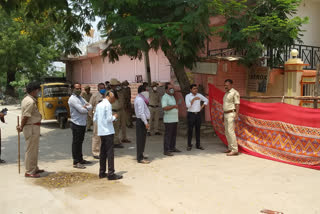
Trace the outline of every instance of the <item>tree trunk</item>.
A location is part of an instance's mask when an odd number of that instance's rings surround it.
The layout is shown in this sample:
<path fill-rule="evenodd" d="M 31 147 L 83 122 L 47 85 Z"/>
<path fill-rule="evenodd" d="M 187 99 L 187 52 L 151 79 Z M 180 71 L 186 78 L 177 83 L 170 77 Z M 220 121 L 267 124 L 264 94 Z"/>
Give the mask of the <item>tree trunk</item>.
<path fill-rule="evenodd" d="M 190 91 L 190 83 L 187 75 L 185 69 L 184 65 L 181 65 L 178 60 L 178 58 L 169 50 L 164 51 L 164 52 L 172 67 L 175 75 L 177 79 L 184 99 L 185 99 L 185 97 Z"/>
<path fill-rule="evenodd" d="M 190 83 L 188 77 L 186 73 L 183 65 L 175 64 L 177 65 L 171 65 L 175 74 L 176 77 L 178 81 L 180 86 L 181 92 L 184 98 L 190 91 Z"/>
<path fill-rule="evenodd" d="M 6 89 L 5 94 L 8 95 L 12 96 L 16 96 L 15 90 L 13 86 L 10 85 L 11 82 L 15 81 L 15 72 L 16 74 L 15 70 L 8 70 L 7 73 L 7 78 Z"/>
<path fill-rule="evenodd" d="M 146 75 L 148 84 L 148 86 L 151 86 L 151 73 L 150 64 L 149 55 L 149 51 L 143 51 L 144 59 L 145 67 L 146 71 Z"/>

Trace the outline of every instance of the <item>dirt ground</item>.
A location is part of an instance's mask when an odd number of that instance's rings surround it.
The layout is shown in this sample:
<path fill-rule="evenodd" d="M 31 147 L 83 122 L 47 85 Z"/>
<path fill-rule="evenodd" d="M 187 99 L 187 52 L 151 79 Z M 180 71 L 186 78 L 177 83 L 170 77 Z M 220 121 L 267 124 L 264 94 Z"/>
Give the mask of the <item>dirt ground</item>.
<path fill-rule="evenodd" d="M 138 164 L 135 160 L 136 147 L 135 142 L 135 129 L 128 129 L 128 136 L 133 142 L 129 144 L 125 144 L 125 148 L 115 150 L 115 162 L 116 172 L 123 175 L 124 179 L 117 181 L 109 181 L 105 179 L 91 179 L 86 182 L 62 188 L 49 188 L 38 185 L 35 179 L 25 178 L 23 165 L 25 146 L 24 139 L 21 134 L 21 157 L 22 163 L 21 174 L 18 174 L 17 159 L 17 134 L 15 130 L 17 116 L 21 114 L 17 106 L 6 106 L 9 110 L 6 120 L 8 124 L 0 124 L 2 131 L 2 158 L 8 162 L 0 165 L 0 214 L 53 214 L 110 213 L 114 214 L 123 213 L 169 214 L 173 213 L 194 214 L 208 213 L 227 214 L 242 214 L 260 213 L 264 208 L 290 214 L 320 214 L 320 175 L 318 171 L 257 158 L 243 154 L 237 157 L 228 157 L 222 152 L 226 149 L 217 137 L 204 137 L 200 140 L 205 148 L 204 152 L 194 149 L 190 152 L 186 151 L 186 136 L 178 136 L 177 141 L 177 148 L 183 152 L 171 157 L 163 156 L 163 136 L 155 136 L 147 137 L 146 153 L 153 163 L 146 165 Z M 91 132 L 87 132 L 83 148 L 85 158 L 94 162 L 84 170 L 80 170 L 72 168 L 71 149 L 71 129 L 59 129 L 56 123 L 51 121 L 43 123 L 41 130 L 39 162 L 39 166 L 47 171 L 43 176 L 51 175 L 56 172 L 84 172 L 98 174 L 99 163 L 91 157 Z"/>

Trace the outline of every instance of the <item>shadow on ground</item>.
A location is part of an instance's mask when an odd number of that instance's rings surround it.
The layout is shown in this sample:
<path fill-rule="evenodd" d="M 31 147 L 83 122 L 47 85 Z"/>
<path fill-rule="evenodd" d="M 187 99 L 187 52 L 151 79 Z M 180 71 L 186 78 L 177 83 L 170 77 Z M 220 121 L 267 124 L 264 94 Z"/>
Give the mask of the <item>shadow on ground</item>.
<path fill-rule="evenodd" d="M 72 159 L 71 150 L 72 134 L 68 124 L 67 129 L 59 129 L 56 121 L 51 121 L 49 122 L 44 122 L 41 126 L 41 133 L 39 149 L 39 161 L 50 162 L 60 160 Z M 177 156 L 184 155 L 202 156 L 205 155 L 221 153 L 225 150 L 225 147 L 219 139 L 211 136 L 201 137 L 201 144 L 206 150 L 197 150 L 194 145 L 192 151 L 186 151 L 187 143 L 187 136 L 177 136 L 177 148 L 183 152 L 174 154 Z M 149 157 L 149 160 L 153 160 L 165 158 L 173 158 L 163 155 L 163 135 L 158 136 L 152 135 L 154 136 L 148 136 L 145 150 L 145 154 Z M 2 145 L 3 149 L 1 158 L 6 160 L 8 165 L 17 163 L 18 151 L 18 137 L 17 136 L 10 136 L 6 139 L 2 139 Z M 127 156 L 131 156 L 134 162 L 136 158 L 136 154 L 135 127 L 127 130 L 127 136 L 133 142 L 129 143 L 124 143 L 125 148 L 121 149 L 115 149 L 115 157 Z M 91 142 L 92 132 L 86 132 L 85 139 L 83 145 L 83 156 L 90 156 L 90 160 L 92 160 L 91 147 Z M 25 143 L 22 132 L 20 135 L 21 143 L 21 163 L 24 159 Z M 95 159 L 92 164 L 99 163 Z M 195 139 L 193 139 L 193 144 L 195 144 Z"/>

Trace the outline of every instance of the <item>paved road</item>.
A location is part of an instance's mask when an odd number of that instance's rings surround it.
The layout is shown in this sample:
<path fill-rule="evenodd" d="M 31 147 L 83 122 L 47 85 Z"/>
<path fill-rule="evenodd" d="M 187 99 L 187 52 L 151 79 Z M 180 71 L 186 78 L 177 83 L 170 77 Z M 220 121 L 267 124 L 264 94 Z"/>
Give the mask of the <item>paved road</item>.
<path fill-rule="evenodd" d="M 140 165 L 134 160 L 135 154 L 135 143 L 126 144 L 124 149 L 116 150 L 115 164 L 117 172 L 123 174 L 124 179 L 119 181 L 97 180 L 87 183 L 61 189 L 49 189 L 36 185 L 33 179 L 23 178 L 23 172 L 19 175 L 17 169 L 17 151 L 16 116 L 20 114 L 18 107 L 9 106 L 9 111 L 6 119 L 8 124 L 2 124 L 2 139 L 3 159 L 7 160 L 8 164 L 0 165 L 0 214 L 47 214 L 116 213 L 153 213 L 157 214 L 172 213 L 202 213 L 226 213 L 230 214 L 237 213 L 259 213 L 263 209 L 277 210 L 285 213 L 310 214 L 320 213 L 320 175 L 318 171 L 293 166 L 245 155 L 241 155 L 237 157 L 227 157 L 222 153 L 225 148 L 218 138 L 208 137 L 202 139 L 202 144 L 207 149 L 203 151 L 195 150 L 186 152 L 186 137 L 177 137 L 177 147 L 184 152 L 173 157 L 162 156 L 162 136 L 152 136 L 147 138 L 146 155 L 147 153 L 153 162 L 149 165 Z M 40 167 L 50 172 L 67 171 L 78 171 L 72 167 L 71 152 L 71 129 L 60 130 L 55 122 L 46 122 L 42 125 L 41 132 L 39 162 Z M 91 149 L 90 132 L 85 137 L 84 154 L 88 160 L 93 160 L 90 153 Z M 94 163 L 83 171 L 97 174 L 99 165 L 95 160 Z M 129 129 L 129 137 L 134 143 L 135 135 L 135 129 Z M 21 143 L 22 161 L 24 157 L 24 140 L 22 136 Z"/>

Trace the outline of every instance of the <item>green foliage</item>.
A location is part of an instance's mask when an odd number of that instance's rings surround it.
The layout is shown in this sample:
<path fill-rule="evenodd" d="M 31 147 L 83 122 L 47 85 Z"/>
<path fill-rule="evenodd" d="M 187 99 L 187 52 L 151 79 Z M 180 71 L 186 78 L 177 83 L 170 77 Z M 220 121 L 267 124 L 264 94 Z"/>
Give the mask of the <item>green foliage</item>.
<path fill-rule="evenodd" d="M 99 0 L 92 0 L 93 7 L 97 15 L 102 18 L 98 26 L 105 32 L 106 41 L 109 46 L 103 52 L 104 56 L 108 56 L 111 62 L 118 60 L 120 55 L 127 55 L 131 57 L 141 59 L 143 55 L 143 52 L 147 52 L 152 49 L 156 51 L 160 49 L 164 52 L 174 70 L 183 91 L 188 91 L 189 81 L 183 69 L 178 71 L 177 68 L 192 68 L 194 64 L 198 59 L 198 54 L 201 49 L 205 47 L 205 42 L 211 34 L 209 26 L 209 19 L 213 12 L 210 8 L 216 7 L 218 12 L 218 6 L 221 7 L 220 1 L 196 0 L 124 0 L 120 1 L 116 0 L 103 1 Z"/>
<path fill-rule="evenodd" d="M 284 50 L 286 46 L 294 45 L 295 41 L 301 42 L 300 38 L 302 34 L 301 26 L 308 22 L 308 18 L 294 17 L 301 0 L 259 0 L 252 4 L 249 4 L 245 1 L 237 1 L 233 0 L 225 4 L 225 15 L 228 21 L 219 34 L 223 40 L 228 42 L 228 47 L 241 51 L 245 50 L 246 52 L 242 62 L 247 65 L 251 66 L 257 63 L 263 52 L 267 49 L 276 49 L 276 57 L 269 60 L 269 66 L 279 63 L 279 59 L 280 55 Z"/>
<path fill-rule="evenodd" d="M 1 72 L 6 74 L 1 77 L 6 79 L 7 90 L 9 94 L 13 95 L 13 86 L 26 83 L 19 78 L 19 73 L 24 74 L 24 77 L 31 80 L 40 80 L 47 73 L 52 61 L 59 59 L 62 55 L 75 54 L 79 54 L 80 50 L 78 49 L 77 44 L 82 41 L 83 31 L 89 31 L 91 27 L 87 22 L 93 19 L 87 6 L 87 1 L 69 1 L 60 0 L 54 1 L 34 0 L 22 1 L 17 0 L 12 2 L 6 1 L 0 1 L 0 3 L 3 7 L 0 6 L 0 68 Z M 61 75 L 59 72 L 54 74 Z"/>

